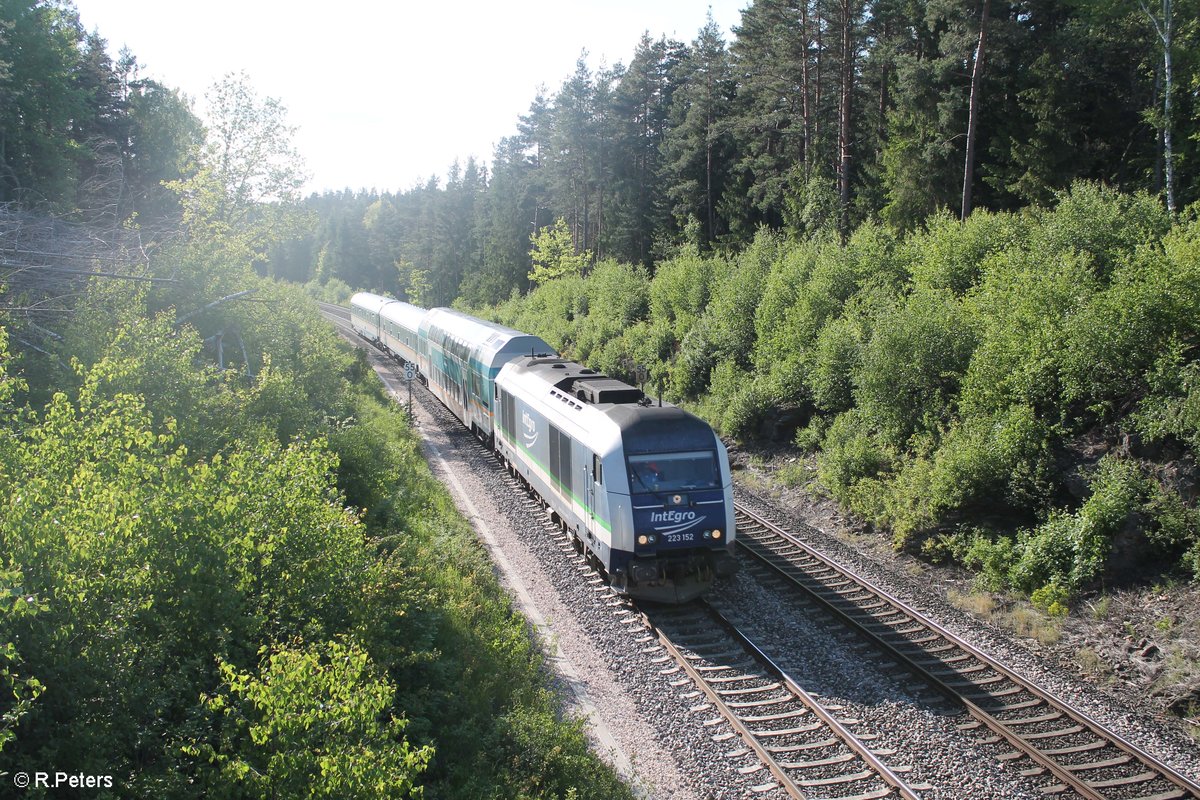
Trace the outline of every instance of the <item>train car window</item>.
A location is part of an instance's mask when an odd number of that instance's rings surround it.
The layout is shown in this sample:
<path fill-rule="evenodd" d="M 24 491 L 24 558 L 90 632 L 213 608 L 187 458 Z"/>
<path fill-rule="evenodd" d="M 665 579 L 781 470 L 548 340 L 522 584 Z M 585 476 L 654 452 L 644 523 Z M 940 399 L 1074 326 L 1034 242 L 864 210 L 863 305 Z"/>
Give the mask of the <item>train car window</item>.
<path fill-rule="evenodd" d="M 720 476 L 714 451 L 689 451 L 683 452 L 633 455 L 629 456 L 631 489 L 635 493 L 693 490 L 719 488 Z"/>
<path fill-rule="evenodd" d="M 592 454 L 592 461 L 593 462 L 592 469 L 593 479 L 595 483 L 603 485 L 603 465 L 598 455 Z"/>

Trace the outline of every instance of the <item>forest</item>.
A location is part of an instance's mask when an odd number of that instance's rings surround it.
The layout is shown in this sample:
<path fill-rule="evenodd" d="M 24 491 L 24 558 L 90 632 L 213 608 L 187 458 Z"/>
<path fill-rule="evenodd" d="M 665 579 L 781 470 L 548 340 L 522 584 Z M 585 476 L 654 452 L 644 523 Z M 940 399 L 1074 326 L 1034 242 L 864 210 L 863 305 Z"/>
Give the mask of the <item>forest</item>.
<path fill-rule="evenodd" d="M 579 722 L 560 718 L 539 651 L 497 584 L 488 560 L 421 459 L 418 440 L 360 357 L 341 346 L 308 298 L 373 288 L 426 305 L 453 304 L 531 332 L 605 372 L 630 380 L 644 366 L 649 390 L 703 414 L 730 441 L 795 454 L 782 479 L 834 500 L 899 550 L 972 570 L 981 588 L 1028 598 L 1053 615 L 1128 582 L 1193 582 L 1200 574 L 1196 455 L 1200 442 L 1200 12 L 1195 1 L 800 0 L 749 1 L 730 43 L 710 23 L 689 44 L 644 36 L 628 66 L 580 67 L 554 92 L 540 91 L 487 164 L 472 160 L 409 190 L 301 194 L 306 179 L 282 102 L 257 95 L 246 75 L 227 75 L 210 90 L 220 112 L 203 121 L 178 91 L 142 76 L 136 57 L 83 30 L 70 0 L 0 0 L 0 715 L 0 776 L 43 766 L 114 777 L 117 796 L 318 797 L 625 797 L 629 791 L 589 753 Z"/>
<path fill-rule="evenodd" d="M 1178 213 L 1200 198 L 1200 8 L 1195 0 L 1144 3 L 1139 0 L 759 0 L 748 2 L 729 42 L 711 21 L 688 43 L 644 35 L 628 63 L 591 68 L 584 57 L 555 90 L 541 88 L 486 164 L 472 159 L 405 191 L 348 190 L 311 197 L 304 202 L 320 221 L 308 235 L 271 254 L 270 274 L 296 281 L 339 279 L 352 286 L 405 295 L 422 305 L 495 303 L 531 288 L 530 235 L 564 220 L 577 253 L 651 268 L 683 243 L 707 252 L 734 253 L 750 244 L 762 226 L 800 240 L 829 229 L 845 238 L 862 223 L 879 223 L 902 233 L 920 227 L 931 214 L 944 210 L 961 219 L 977 208 L 997 213 L 1050 204 L 1077 180 L 1091 180 L 1124 192 L 1149 191 Z"/>

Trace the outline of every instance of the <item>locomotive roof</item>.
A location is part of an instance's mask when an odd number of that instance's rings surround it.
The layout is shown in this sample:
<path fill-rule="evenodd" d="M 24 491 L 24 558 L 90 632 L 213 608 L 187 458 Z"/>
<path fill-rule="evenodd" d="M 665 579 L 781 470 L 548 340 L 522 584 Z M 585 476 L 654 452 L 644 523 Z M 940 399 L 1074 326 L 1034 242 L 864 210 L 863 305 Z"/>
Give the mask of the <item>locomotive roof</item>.
<path fill-rule="evenodd" d="M 709 447 L 716 436 L 706 422 L 673 404 L 652 404 L 639 389 L 579 364 L 562 358 L 523 357 L 514 360 L 509 368 L 517 374 L 553 387 L 551 394 L 570 401 L 579 410 L 590 407 L 608 417 L 621 431 L 625 442 L 638 442 L 637 451 L 652 452 L 669 447 L 676 449 L 687 441 L 694 441 L 697 447 Z"/>
<path fill-rule="evenodd" d="M 560 357 L 536 357 L 524 356 L 511 362 L 513 370 L 550 385 L 564 395 L 579 399 L 586 405 L 591 405 L 609 417 L 624 431 L 635 431 L 641 434 L 647 433 L 649 428 L 660 427 L 670 435 L 681 435 L 697 427 L 710 432 L 709 424 L 671 403 L 655 404 L 639 389 L 574 361 L 569 361 Z"/>
<path fill-rule="evenodd" d="M 662 452 L 670 450 L 711 448 L 716 440 L 716 435 L 707 423 L 686 411 L 673 405 L 665 404 L 661 406 L 616 405 L 605 410 L 606 415 L 615 422 L 621 431 L 627 454 Z"/>
<path fill-rule="evenodd" d="M 640 390 L 578 363 L 556 356 L 544 357 L 526 356 L 513 360 L 514 370 L 531 375 L 565 393 L 573 395 L 594 405 L 610 402 L 636 402 L 644 396 Z M 584 397 L 578 392 L 586 392 Z"/>

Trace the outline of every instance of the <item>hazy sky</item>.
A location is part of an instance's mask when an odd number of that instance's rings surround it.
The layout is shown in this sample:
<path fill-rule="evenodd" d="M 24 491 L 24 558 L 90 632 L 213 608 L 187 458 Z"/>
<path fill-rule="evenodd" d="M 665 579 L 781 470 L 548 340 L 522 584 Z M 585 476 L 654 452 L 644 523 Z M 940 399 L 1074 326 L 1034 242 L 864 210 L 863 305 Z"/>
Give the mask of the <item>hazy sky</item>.
<path fill-rule="evenodd" d="M 228 72 L 246 71 L 258 95 L 278 98 L 287 108 L 290 122 L 298 128 L 295 143 L 307 161 L 311 190 L 376 188 L 382 191 L 406 190 L 434 175 L 443 176 L 452 162 L 472 155 L 490 164 L 494 144 L 512 133 L 542 84 L 552 93 L 573 73 L 577 59 L 587 49 L 589 66 L 629 62 L 643 31 L 692 42 L 710 10 L 728 40 L 748 0 L 528 0 L 516 3 L 493 0 L 348 0 L 338 3 L 308 3 L 279 0 L 207 0 L 198 4 L 173 0 L 75 0 L 86 30 L 98 29 L 114 59 L 124 45 L 137 57 L 144 75 L 187 93 L 203 116 L 203 96 L 211 85 Z"/>

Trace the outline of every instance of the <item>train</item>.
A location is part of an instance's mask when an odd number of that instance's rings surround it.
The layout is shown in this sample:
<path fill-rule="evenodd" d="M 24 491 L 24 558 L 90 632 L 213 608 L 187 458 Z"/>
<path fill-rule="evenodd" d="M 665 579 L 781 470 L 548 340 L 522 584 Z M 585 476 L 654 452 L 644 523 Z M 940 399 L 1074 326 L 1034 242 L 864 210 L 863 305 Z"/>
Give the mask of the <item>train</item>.
<path fill-rule="evenodd" d="M 731 474 L 726 449 L 711 427 L 694 415 L 660 399 L 656 403 L 636 387 L 564 358 L 541 338 L 448 308 L 426 308 L 362 291 L 351 298 L 351 326 L 363 338 L 400 361 L 411 364 L 434 395 L 495 454 L 502 464 L 539 502 L 616 591 L 642 600 L 681 604 L 704 594 L 718 577 L 732 576 L 738 568 L 733 549 L 736 538 Z"/>

